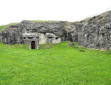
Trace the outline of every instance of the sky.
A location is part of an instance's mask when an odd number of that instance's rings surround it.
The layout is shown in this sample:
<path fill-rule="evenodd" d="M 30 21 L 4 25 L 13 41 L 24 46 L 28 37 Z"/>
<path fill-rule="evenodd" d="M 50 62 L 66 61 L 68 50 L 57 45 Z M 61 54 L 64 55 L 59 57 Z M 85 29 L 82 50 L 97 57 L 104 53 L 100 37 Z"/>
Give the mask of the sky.
<path fill-rule="evenodd" d="M 15 22 L 19 22 L 23 20 L 54 20 L 69 21 L 73 22 L 74 21 L 79 21 L 84 19 L 88 17 L 94 16 L 109 10 L 111 10 L 111 0 L 0 0 L 0 25 L 8 24 L 11 23 Z"/>

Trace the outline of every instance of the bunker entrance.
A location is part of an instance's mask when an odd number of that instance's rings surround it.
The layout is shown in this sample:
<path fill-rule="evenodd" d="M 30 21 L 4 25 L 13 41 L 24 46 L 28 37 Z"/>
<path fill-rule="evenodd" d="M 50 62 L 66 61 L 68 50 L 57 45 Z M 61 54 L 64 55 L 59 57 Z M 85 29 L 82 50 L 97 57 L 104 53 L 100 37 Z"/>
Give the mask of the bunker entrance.
<path fill-rule="evenodd" d="M 32 41 L 31 44 L 31 49 L 35 49 L 36 48 L 35 41 Z"/>

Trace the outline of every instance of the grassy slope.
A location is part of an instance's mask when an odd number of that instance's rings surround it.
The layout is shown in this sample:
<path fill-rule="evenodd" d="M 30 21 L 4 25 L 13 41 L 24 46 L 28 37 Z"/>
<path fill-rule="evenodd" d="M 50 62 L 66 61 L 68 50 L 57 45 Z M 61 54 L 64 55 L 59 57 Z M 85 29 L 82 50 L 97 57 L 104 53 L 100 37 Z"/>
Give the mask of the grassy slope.
<path fill-rule="evenodd" d="M 0 28 L 0 32 L 7 27 L 11 25 L 18 24 L 16 23 L 12 23 L 5 25 L 1 25 Z"/>
<path fill-rule="evenodd" d="M 0 32 L 7 27 L 7 25 L 3 25 L 1 26 L 0 27 Z"/>
<path fill-rule="evenodd" d="M 111 51 L 103 52 L 96 50 L 89 50 L 84 48 L 80 48 L 74 47 L 75 48 L 68 47 L 68 43 L 64 42 L 65 43 L 56 44 L 51 47 L 53 48 L 48 49 L 44 49 L 45 45 L 42 45 L 40 50 L 28 50 L 27 46 L 20 45 L 8 46 L 1 44 L 0 45 L 0 85 L 111 85 Z M 80 52 L 80 50 L 85 50 L 85 52 Z"/>
<path fill-rule="evenodd" d="M 53 22 L 51 23 L 56 22 L 61 22 L 59 21 L 58 21 L 54 20 L 56 21 L 52 20 L 32 20 L 30 21 L 42 23 L 49 22 Z"/>

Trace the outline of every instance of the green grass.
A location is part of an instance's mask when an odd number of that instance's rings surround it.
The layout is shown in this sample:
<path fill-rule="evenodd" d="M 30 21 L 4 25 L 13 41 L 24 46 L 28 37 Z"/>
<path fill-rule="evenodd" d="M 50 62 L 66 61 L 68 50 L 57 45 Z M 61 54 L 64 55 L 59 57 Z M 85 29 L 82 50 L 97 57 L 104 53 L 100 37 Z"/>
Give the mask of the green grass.
<path fill-rule="evenodd" d="M 2 44 L 0 44 L 0 85 L 111 85 L 111 51 L 104 51 L 102 52 L 98 50 L 84 49 L 86 48 L 79 47 L 76 45 L 72 47 L 68 47 L 68 43 L 67 42 L 63 42 L 63 43 L 51 45 L 51 48 L 47 49 L 46 50 L 47 45 L 41 45 L 41 48 L 38 50 L 29 50 L 27 46 L 25 45 L 15 45 L 11 46 Z"/>
<path fill-rule="evenodd" d="M 11 25 L 14 25 L 18 23 L 12 23 L 5 25 L 1 25 L 0 28 L 0 32 L 4 29 Z"/>
<path fill-rule="evenodd" d="M 61 21 L 51 20 L 31 20 L 31 21 L 39 23 L 54 23 L 59 22 Z"/>
<path fill-rule="evenodd" d="M 3 25 L 1 26 L 0 27 L 0 32 L 7 27 L 7 25 Z"/>

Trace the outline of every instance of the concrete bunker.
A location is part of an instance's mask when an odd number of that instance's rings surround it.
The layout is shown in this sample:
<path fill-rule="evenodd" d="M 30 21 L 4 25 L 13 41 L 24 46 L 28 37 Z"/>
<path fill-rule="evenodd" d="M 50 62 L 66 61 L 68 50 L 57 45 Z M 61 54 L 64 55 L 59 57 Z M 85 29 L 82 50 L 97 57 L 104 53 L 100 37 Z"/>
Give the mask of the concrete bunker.
<path fill-rule="evenodd" d="M 23 38 L 24 44 L 28 44 L 29 45 L 29 49 L 39 49 L 39 37 L 37 33 L 23 33 Z"/>
<path fill-rule="evenodd" d="M 24 44 L 28 44 L 29 45 L 29 49 L 39 49 L 39 44 L 49 44 L 60 43 L 61 42 L 61 38 L 60 37 L 55 35 L 56 34 L 50 33 L 44 33 L 46 34 L 40 33 L 29 33 L 25 32 L 24 34 L 23 32 L 23 42 Z"/>
<path fill-rule="evenodd" d="M 61 38 L 52 33 L 46 33 L 47 41 L 48 44 L 56 43 L 60 43 L 61 42 Z"/>

